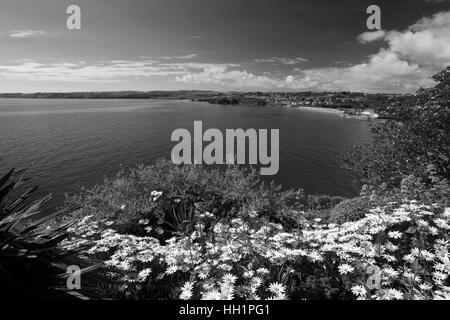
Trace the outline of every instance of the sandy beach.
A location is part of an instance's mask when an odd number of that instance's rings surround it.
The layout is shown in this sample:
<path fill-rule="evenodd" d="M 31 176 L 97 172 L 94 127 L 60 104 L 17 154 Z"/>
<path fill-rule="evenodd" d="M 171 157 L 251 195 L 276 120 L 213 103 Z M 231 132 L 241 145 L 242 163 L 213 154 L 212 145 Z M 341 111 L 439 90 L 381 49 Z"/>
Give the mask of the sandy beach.
<path fill-rule="evenodd" d="M 285 108 L 297 110 L 302 110 L 318 112 L 331 113 L 342 115 L 344 114 L 344 111 L 342 110 L 332 108 L 314 107 L 310 106 L 292 107 L 288 107 L 286 106 Z"/>

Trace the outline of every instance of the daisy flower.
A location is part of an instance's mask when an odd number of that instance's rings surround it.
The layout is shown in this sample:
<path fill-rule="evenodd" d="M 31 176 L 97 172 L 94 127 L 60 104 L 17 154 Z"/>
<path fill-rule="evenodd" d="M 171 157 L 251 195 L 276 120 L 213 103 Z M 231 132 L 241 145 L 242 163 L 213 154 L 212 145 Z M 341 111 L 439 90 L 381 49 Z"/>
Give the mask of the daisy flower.
<path fill-rule="evenodd" d="M 151 273 L 151 269 L 149 268 L 147 268 L 139 272 L 138 277 L 140 281 L 145 281 L 150 274 Z"/>
<path fill-rule="evenodd" d="M 438 218 L 434 220 L 434 222 L 439 228 L 443 229 L 447 229 L 448 227 L 447 221 L 441 218 Z"/>
<path fill-rule="evenodd" d="M 390 300 L 393 299 L 399 300 L 403 299 L 403 293 L 396 289 L 388 289 L 386 293 L 386 299 Z"/>
<path fill-rule="evenodd" d="M 429 223 L 426 221 L 422 219 L 420 219 L 417 221 L 417 225 L 420 227 L 425 228 L 429 227 Z"/>
<path fill-rule="evenodd" d="M 437 272 L 433 272 L 433 278 L 436 282 L 445 281 L 448 276 L 448 275 L 442 272 L 438 271 Z"/>
<path fill-rule="evenodd" d="M 352 293 L 359 297 L 362 296 L 364 296 L 367 292 L 364 286 L 358 285 L 356 285 L 351 288 Z"/>
<path fill-rule="evenodd" d="M 237 277 L 234 275 L 230 273 L 227 273 L 227 274 L 223 276 L 223 282 L 229 284 L 233 284 L 237 281 Z"/>
<path fill-rule="evenodd" d="M 447 207 L 444 211 L 443 215 L 446 217 L 450 217 L 450 207 Z"/>
<path fill-rule="evenodd" d="M 212 290 L 207 292 L 202 295 L 202 300 L 221 300 L 221 295 L 219 291 L 217 290 Z"/>
<path fill-rule="evenodd" d="M 191 299 L 192 295 L 192 292 L 194 284 L 195 283 L 187 281 L 181 288 L 181 292 L 182 291 L 180 295 L 180 299 L 182 300 L 186 300 Z"/>
<path fill-rule="evenodd" d="M 255 271 L 259 274 L 263 274 L 262 275 L 270 273 L 269 272 L 269 270 L 265 268 L 260 268 Z"/>
<path fill-rule="evenodd" d="M 435 257 L 435 255 L 427 250 L 423 250 L 421 253 L 422 257 L 427 261 L 432 261 Z"/>
<path fill-rule="evenodd" d="M 278 297 L 280 296 L 284 296 L 285 294 L 285 288 L 282 284 L 275 282 L 270 284 L 268 290 L 276 296 Z"/>
<path fill-rule="evenodd" d="M 428 229 L 431 234 L 434 235 L 438 235 L 439 232 L 437 228 L 435 227 L 429 227 Z"/>
<path fill-rule="evenodd" d="M 354 269 L 351 265 L 347 264 L 341 264 L 338 268 L 340 274 L 346 274 L 350 273 L 354 271 Z"/>
<path fill-rule="evenodd" d="M 243 273 L 243 275 L 245 278 L 249 278 L 253 277 L 254 273 L 254 271 L 250 270 L 246 271 Z"/>
<path fill-rule="evenodd" d="M 404 260 L 407 262 L 412 263 L 415 261 L 415 256 L 411 254 L 408 254 L 404 256 L 403 259 Z"/>
<path fill-rule="evenodd" d="M 384 273 L 389 277 L 397 277 L 399 273 L 399 272 L 395 270 L 391 267 L 387 267 L 383 269 L 383 273 Z"/>
<path fill-rule="evenodd" d="M 256 289 L 261 286 L 262 282 L 262 279 L 259 277 L 254 277 L 251 281 L 251 287 Z"/>
<path fill-rule="evenodd" d="M 419 285 L 420 289 L 424 291 L 428 291 L 432 289 L 432 286 L 426 283 L 421 284 Z"/>
<path fill-rule="evenodd" d="M 392 231 L 388 232 L 388 237 L 394 239 L 400 239 L 402 237 L 402 233 L 398 231 Z"/>
<path fill-rule="evenodd" d="M 165 273 L 168 274 L 173 274 L 173 273 L 177 272 L 178 269 L 177 266 L 173 265 L 170 265 L 167 269 Z"/>

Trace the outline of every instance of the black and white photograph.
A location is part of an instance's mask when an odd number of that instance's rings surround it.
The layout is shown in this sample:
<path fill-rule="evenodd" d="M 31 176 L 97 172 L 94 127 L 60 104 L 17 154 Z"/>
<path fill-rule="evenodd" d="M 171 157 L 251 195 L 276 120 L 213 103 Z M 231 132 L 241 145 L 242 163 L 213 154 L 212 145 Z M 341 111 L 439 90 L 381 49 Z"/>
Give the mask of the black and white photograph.
<path fill-rule="evenodd" d="M 334 301 L 392 300 L 450 300 L 450 0 L 441 0 L 97 0 L 0 0 L 0 301 L 67 301 L 81 306 L 94 300 L 163 302 L 164 312 L 178 318 L 280 318 L 281 306 L 298 310 L 312 301 L 327 303 Z"/>

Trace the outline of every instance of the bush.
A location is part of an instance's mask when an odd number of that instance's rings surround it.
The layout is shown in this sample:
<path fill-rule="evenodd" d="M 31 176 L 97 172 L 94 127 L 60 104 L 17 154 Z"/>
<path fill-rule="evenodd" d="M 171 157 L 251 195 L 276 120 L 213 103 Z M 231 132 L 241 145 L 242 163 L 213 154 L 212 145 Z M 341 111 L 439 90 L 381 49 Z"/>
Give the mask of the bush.
<path fill-rule="evenodd" d="M 118 286 L 108 293 L 114 297 L 138 299 L 364 299 L 450 299 L 450 255 L 449 250 L 450 208 L 423 205 L 415 201 L 406 201 L 368 209 L 365 217 L 357 221 L 341 224 L 304 223 L 301 228 L 288 231 L 281 225 L 247 212 L 238 218 L 217 220 L 208 212 L 201 213 L 192 233 L 173 237 L 162 243 L 153 237 L 139 237 L 104 228 L 92 217 L 86 217 L 74 227 L 74 232 L 82 236 L 86 255 L 103 260 L 108 275 Z M 369 270 L 375 270 L 375 283 L 369 282 Z M 76 241 L 65 243 L 69 247 L 78 245 Z M 211 222 L 214 227 L 206 228 Z"/>
<path fill-rule="evenodd" d="M 344 200 L 331 210 L 330 221 L 337 223 L 342 223 L 356 221 L 364 217 L 367 212 L 371 206 L 370 198 L 364 195 L 363 197 L 359 197 L 351 199 Z"/>
<path fill-rule="evenodd" d="M 82 210 L 84 216 L 69 229 L 73 236 L 62 243 L 66 250 L 76 250 L 82 247 L 84 257 L 103 262 L 102 276 L 105 280 L 101 288 L 106 297 L 125 299 L 378 299 L 449 299 L 450 254 L 449 250 L 450 210 L 439 197 L 448 194 L 448 182 L 439 180 L 431 187 L 412 177 L 404 179 L 401 189 L 391 190 L 384 185 L 377 188 L 366 186 L 360 197 L 343 201 L 334 208 L 333 219 L 349 221 L 344 223 L 329 223 L 324 219 L 305 220 L 304 214 L 285 204 L 290 198 L 279 198 L 284 202 L 264 201 L 281 195 L 257 184 L 250 172 L 233 167 L 226 171 L 207 171 L 203 168 L 179 167 L 162 162 L 153 167 L 133 169 L 128 177 L 123 173 L 114 180 L 107 180 L 107 185 L 98 187 Z M 148 203 L 151 210 L 145 216 L 161 210 L 169 228 L 172 223 L 178 224 L 162 237 L 159 233 L 151 233 L 154 227 L 149 218 L 138 220 L 134 228 L 122 228 L 125 220 L 133 215 L 125 210 L 125 218 L 108 212 L 106 208 L 116 199 L 134 201 L 129 203 Z M 187 204 L 192 201 L 192 210 L 179 207 L 180 211 L 165 211 L 173 202 Z M 374 286 L 368 282 L 368 270 L 375 270 L 378 283 Z M 433 204 L 424 204 L 412 198 L 418 196 L 416 189 Z M 293 197 L 295 206 L 303 202 L 305 198 L 298 194 Z M 285 217 L 292 217 L 296 224 L 284 223 Z M 249 190 L 244 194 L 233 194 L 233 190 Z M 227 212 L 222 203 L 229 204 Z M 167 215 L 172 215 L 173 220 L 167 220 Z M 212 176 L 216 184 L 210 184 Z M 134 232 L 140 228 L 145 232 Z"/>
<path fill-rule="evenodd" d="M 435 87 L 419 90 L 414 99 L 405 104 L 394 104 L 386 108 L 389 120 L 382 122 L 377 122 L 372 131 L 373 141 L 367 148 L 358 147 L 346 157 L 347 167 L 357 174 L 363 182 L 376 185 L 385 182 L 391 187 L 398 187 L 403 177 L 411 174 L 424 179 L 428 176 L 428 167 L 432 166 L 437 176 L 449 180 L 450 176 L 450 66 L 432 77 L 436 82 Z"/>
<path fill-rule="evenodd" d="M 228 166 L 226 170 L 208 170 L 198 165 L 175 165 L 171 161 L 159 160 L 155 165 L 147 167 L 139 167 L 126 171 L 121 171 L 115 178 L 105 179 L 104 183 L 89 190 L 83 190 L 80 196 L 71 199 L 70 203 L 80 205 L 81 209 L 75 215 L 80 218 L 91 215 L 98 220 L 113 220 L 115 230 L 129 234 L 151 236 L 164 240 L 179 232 L 186 233 L 186 227 L 192 226 L 198 212 L 209 212 L 219 219 L 223 218 L 232 219 L 243 213 L 244 207 L 262 217 L 268 217 L 274 220 L 280 219 L 279 213 L 287 209 L 287 204 L 295 199 L 298 192 L 289 191 L 283 192 L 277 187 L 272 184 L 267 186 L 260 182 L 258 173 L 251 169 L 244 169 L 238 166 Z M 146 224 L 139 223 L 146 220 Z M 188 224 L 182 223 L 191 220 Z"/>
<path fill-rule="evenodd" d="M 305 211 L 311 211 L 326 210 L 334 208 L 335 206 L 344 200 L 345 200 L 345 198 L 337 196 L 319 195 L 308 195 L 305 202 L 306 202 L 304 208 Z"/>

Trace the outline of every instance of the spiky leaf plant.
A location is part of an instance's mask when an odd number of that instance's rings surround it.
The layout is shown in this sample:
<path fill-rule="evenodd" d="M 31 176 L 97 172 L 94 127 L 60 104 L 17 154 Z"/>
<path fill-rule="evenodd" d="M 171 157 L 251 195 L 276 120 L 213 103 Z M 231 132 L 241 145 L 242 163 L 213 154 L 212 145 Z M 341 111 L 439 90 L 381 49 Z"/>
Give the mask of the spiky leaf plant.
<path fill-rule="evenodd" d="M 30 196 L 36 188 L 27 189 L 23 192 L 19 192 L 21 186 L 26 180 L 23 176 L 24 170 L 12 169 L 0 178 L 0 299 L 59 299 L 88 298 L 84 291 L 77 291 L 69 290 L 66 284 L 66 280 L 69 275 L 66 271 L 68 266 L 73 265 L 79 266 L 82 274 L 91 270 L 96 267 L 87 266 L 85 262 L 77 257 L 75 252 L 64 251 L 57 245 L 68 236 L 67 229 L 71 223 L 62 224 L 55 227 L 49 227 L 49 222 L 79 209 L 75 206 L 53 212 L 42 208 L 44 203 L 49 200 L 50 196 L 45 197 L 37 201 L 31 201 Z"/>

